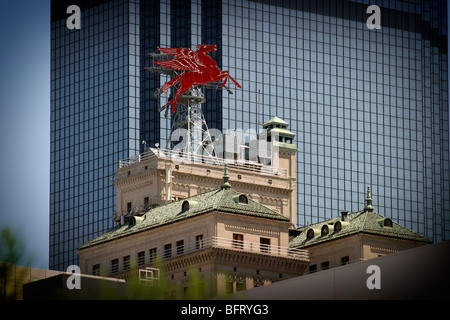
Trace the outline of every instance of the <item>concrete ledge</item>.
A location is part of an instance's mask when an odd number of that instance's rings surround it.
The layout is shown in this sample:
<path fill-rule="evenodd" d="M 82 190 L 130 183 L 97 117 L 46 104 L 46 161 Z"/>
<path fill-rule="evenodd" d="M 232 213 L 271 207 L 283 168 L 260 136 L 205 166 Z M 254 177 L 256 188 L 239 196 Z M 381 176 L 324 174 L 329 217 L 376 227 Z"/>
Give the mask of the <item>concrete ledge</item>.
<path fill-rule="evenodd" d="M 411 249 L 374 259 L 359 262 L 282 281 L 265 286 L 244 291 L 232 295 L 230 299 L 237 300 L 245 299 L 252 300 L 339 300 L 402 299 L 450 299 L 450 241 L 438 243 Z M 369 266 L 378 266 L 380 289 L 369 289 L 367 284 L 368 280 L 372 284 L 373 271 L 368 270 Z"/>
<path fill-rule="evenodd" d="M 67 280 L 74 274 L 66 273 L 62 273 L 52 277 L 24 284 L 23 289 L 23 300 L 89 300 L 93 299 L 97 300 L 102 299 L 126 299 L 127 295 L 127 287 L 124 280 L 110 278 L 98 277 L 80 274 L 80 289 L 69 289 L 67 286 Z"/>

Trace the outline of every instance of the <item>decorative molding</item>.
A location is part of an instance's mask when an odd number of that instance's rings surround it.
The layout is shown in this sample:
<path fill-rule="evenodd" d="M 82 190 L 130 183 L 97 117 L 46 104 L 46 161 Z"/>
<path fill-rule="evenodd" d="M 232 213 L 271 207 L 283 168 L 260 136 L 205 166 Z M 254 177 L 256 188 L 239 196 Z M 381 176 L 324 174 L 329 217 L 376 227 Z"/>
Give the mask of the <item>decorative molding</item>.
<path fill-rule="evenodd" d="M 304 274 L 306 268 L 309 264 L 309 260 L 297 259 L 284 256 L 270 255 L 246 251 L 229 249 L 213 247 L 187 254 L 182 255 L 178 257 L 174 256 L 168 259 L 162 261 L 166 272 L 174 272 L 185 271 L 185 269 L 193 265 L 208 264 L 212 262 L 216 265 L 227 264 L 235 264 L 239 267 L 259 269 L 263 265 L 265 266 L 264 270 L 269 272 L 292 273 L 300 275 Z M 252 278 L 254 275 L 246 275 Z"/>
<path fill-rule="evenodd" d="M 208 192 L 213 190 L 217 188 L 210 187 L 200 186 L 198 186 L 197 189 L 197 194 L 200 194 Z"/>
<path fill-rule="evenodd" d="M 384 254 L 389 254 L 398 252 L 401 250 L 390 249 L 392 248 L 386 248 L 370 246 L 370 248 L 371 252 L 375 253 Z"/>
<path fill-rule="evenodd" d="M 172 180 L 172 190 L 175 191 L 189 191 L 191 186 L 190 184 L 183 183 L 177 182 L 173 182 Z"/>
<path fill-rule="evenodd" d="M 130 184 L 134 184 L 137 182 L 144 180 L 151 179 L 153 175 L 154 176 L 157 176 L 163 171 L 159 170 L 149 170 L 148 172 L 144 172 L 120 178 L 114 183 L 117 187 L 121 186 L 125 186 Z"/>
<path fill-rule="evenodd" d="M 253 280 L 253 286 L 255 287 L 259 287 L 264 286 L 266 280 L 264 278 L 260 277 L 254 277 Z"/>
<path fill-rule="evenodd" d="M 338 249 L 331 247 L 324 251 L 322 250 L 310 250 L 310 258 L 315 261 L 318 260 L 328 259 L 331 257 L 337 256 L 345 254 L 350 254 L 348 253 L 354 252 L 355 247 L 354 245 L 350 245 L 350 246 Z M 318 254 L 314 254 L 318 251 L 321 252 Z"/>
<path fill-rule="evenodd" d="M 279 237 L 280 233 L 279 231 L 275 230 L 270 230 L 256 227 L 252 227 L 239 225 L 225 224 L 225 230 L 233 232 L 245 233 L 258 235 L 261 236 L 275 237 Z"/>
<path fill-rule="evenodd" d="M 138 184 L 134 184 L 128 187 L 121 189 L 121 193 L 124 194 L 125 194 L 138 191 L 149 187 L 152 185 L 153 185 L 153 181 L 150 180 L 146 181 L 146 182 Z"/>
<path fill-rule="evenodd" d="M 229 281 L 234 282 L 241 283 L 245 283 L 246 279 L 248 276 L 249 275 L 234 272 L 227 277 Z"/>
<path fill-rule="evenodd" d="M 259 197 L 261 205 L 262 204 L 268 204 L 273 205 L 283 206 L 284 202 L 287 202 L 287 199 L 282 199 L 268 196 L 264 196 L 262 195 Z"/>

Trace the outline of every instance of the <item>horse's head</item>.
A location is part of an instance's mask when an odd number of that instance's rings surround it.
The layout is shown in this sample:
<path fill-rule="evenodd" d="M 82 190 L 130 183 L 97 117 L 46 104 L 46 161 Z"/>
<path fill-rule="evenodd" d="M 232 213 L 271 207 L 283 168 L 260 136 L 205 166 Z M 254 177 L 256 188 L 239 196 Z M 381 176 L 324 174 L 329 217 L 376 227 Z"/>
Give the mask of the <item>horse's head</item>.
<path fill-rule="evenodd" d="M 196 46 L 197 50 L 197 51 L 208 52 L 213 51 L 217 51 L 217 45 L 210 45 L 204 44 L 200 44 Z"/>

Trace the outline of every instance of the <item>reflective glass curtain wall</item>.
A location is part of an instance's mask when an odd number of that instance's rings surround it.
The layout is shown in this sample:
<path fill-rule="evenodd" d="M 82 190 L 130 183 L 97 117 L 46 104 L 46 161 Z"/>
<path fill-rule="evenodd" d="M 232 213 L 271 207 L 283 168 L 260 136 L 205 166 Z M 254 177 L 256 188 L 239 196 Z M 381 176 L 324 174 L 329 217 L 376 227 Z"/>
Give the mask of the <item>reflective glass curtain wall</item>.
<path fill-rule="evenodd" d="M 207 101 L 202 107 L 209 127 L 221 130 L 256 129 L 258 124 L 276 115 L 289 122 L 291 130 L 296 134 L 297 156 L 297 208 L 299 226 L 335 216 L 342 210 L 356 211 L 362 209 L 367 184 L 372 187 L 375 208 L 381 213 L 437 241 L 450 238 L 449 169 L 447 15 L 447 1 L 440 1 L 255 0 L 163 0 L 159 1 L 53 0 L 51 34 L 51 133 L 50 268 L 63 270 L 79 261 L 76 252 L 79 245 L 112 226 L 112 218 L 115 208 L 115 191 L 111 178 L 117 170 L 118 161 L 138 153 L 158 142 L 164 147 L 170 130 L 170 118 L 166 119 L 156 110 L 165 102 L 154 99 L 153 93 L 167 78 L 143 70 L 152 63 L 147 54 L 161 47 L 185 46 L 193 48 L 199 43 L 218 44 L 218 51 L 211 54 L 222 70 L 227 70 L 244 88 L 232 88 L 233 96 L 224 90 L 205 92 Z M 66 26 L 68 5 L 80 5 L 83 23 L 80 30 L 69 30 Z M 371 3 L 381 7 L 381 29 L 368 30 L 366 9 Z"/>
<path fill-rule="evenodd" d="M 139 153 L 140 118 L 139 101 L 140 96 L 139 21 L 139 7 L 135 1 L 52 1 L 51 44 L 51 101 L 50 226 L 50 250 L 49 265 L 51 269 L 64 270 L 70 265 L 78 263 L 77 249 L 84 242 L 113 226 L 112 216 L 115 209 L 115 191 L 112 179 L 119 160 Z M 71 30 L 66 27 L 66 21 L 69 15 L 65 13 L 68 6 L 76 3 L 81 9 L 81 30 Z"/>
<path fill-rule="evenodd" d="M 325 0 L 285 1 L 248 1 L 222 0 L 222 61 L 224 70 L 229 70 L 243 85 L 243 90 L 236 90 L 233 96 L 223 93 L 223 129 L 246 129 L 257 127 L 258 115 L 265 121 L 276 115 L 289 122 L 291 130 L 296 134 L 297 154 L 297 205 L 299 226 L 336 216 L 342 210 L 356 211 L 363 208 L 366 186 L 371 186 L 377 211 L 437 241 L 450 238 L 449 171 L 447 16 L 447 1 L 331 1 Z M 381 7 L 381 29 L 370 30 L 366 24 L 368 18 L 367 7 L 373 3 Z M 257 105 L 259 89 L 261 93 L 260 112 Z"/>

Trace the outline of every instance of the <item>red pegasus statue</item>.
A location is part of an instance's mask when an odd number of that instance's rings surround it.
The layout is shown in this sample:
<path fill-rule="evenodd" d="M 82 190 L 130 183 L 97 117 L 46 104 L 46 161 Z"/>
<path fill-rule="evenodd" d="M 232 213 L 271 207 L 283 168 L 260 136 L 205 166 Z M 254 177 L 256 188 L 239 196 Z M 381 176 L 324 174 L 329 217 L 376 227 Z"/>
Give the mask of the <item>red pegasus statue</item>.
<path fill-rule="evenodd" d="M 172 112 L 176 113 L 176 105 L 179 97 L 186 91 L 195 85 L 202 85 L 211 82 L 216 82 L 225 79 L 221 85 L 221 88 L 225 86 L 229 77 L 240 89 L 241 85 L 229 75 L 228 71 L 221 71 L 217 65 L 216 61 L 206 53 L 213 51 L 217 51 L 217 45 L 197 45 L 196 51 L 186 48 L 162 48 L 158 47 L 159 51 L 175 58 L 169 60 L 159 61 L 154 61 L 154 63 L 161 67 L 182 71 L 182 73 L 165 83 L 161 89 L 162 92 L 166 92 L 179 81 L 180 83 L 179 87 L 174 98 L 167 103 L 167 107 L 173 104 Z"/>

